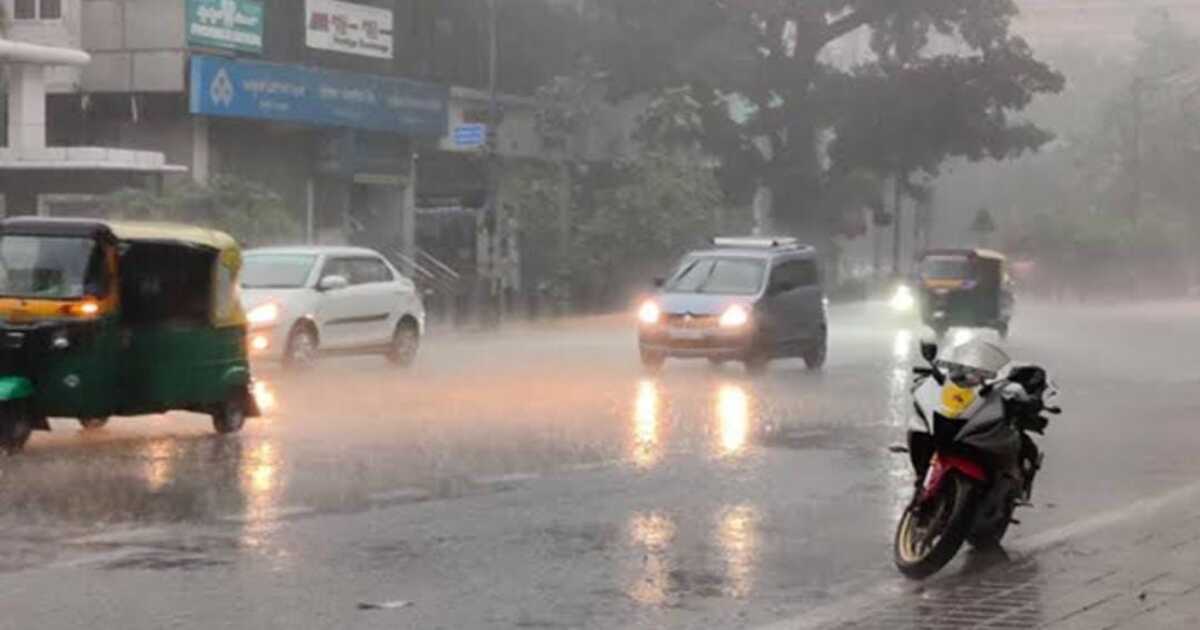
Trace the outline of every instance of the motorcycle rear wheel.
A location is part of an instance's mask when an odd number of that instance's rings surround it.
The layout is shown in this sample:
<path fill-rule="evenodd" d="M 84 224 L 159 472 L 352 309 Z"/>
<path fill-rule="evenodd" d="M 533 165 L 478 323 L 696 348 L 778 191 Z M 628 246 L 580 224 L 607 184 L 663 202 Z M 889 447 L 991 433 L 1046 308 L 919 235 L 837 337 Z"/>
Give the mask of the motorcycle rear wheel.
<path fill-rule="evenodd" d="M 948 564 L 958 551 L 968 536 L 973 521 L 978 492 L 976 486 L 960 474 L 952 472 L 947 475 L 937 496 L 924 506 L 915 501 L 904 512 L 897 527 L 894 543 L 894 561 L 900 572 L 908 578 L 916 580 L 927 578 Z"/>

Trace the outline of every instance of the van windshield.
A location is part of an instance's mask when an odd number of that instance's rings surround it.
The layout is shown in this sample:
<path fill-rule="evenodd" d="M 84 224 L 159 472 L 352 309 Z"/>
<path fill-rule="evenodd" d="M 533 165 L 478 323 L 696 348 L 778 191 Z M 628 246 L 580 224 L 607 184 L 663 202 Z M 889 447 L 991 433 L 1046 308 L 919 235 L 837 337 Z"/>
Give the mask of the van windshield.
<path fill-rule="evenodd" d="M 764 279 L 766 266 L 764 261 L 745 258 L 697 258 L 685 263 L 679 272 L 666 284 L 665 291 L 672 293 L 697 293 L 731 295 L 753 295 L 761 290 Z"/>
<path fill-rule="evenodd" d="M 80 299 L 86 296 L 102 294 L 104 288 L 102 250 L 93 239 L 78 237 L 58 237 L 15 235 L 0 236 L 0 295 L 7 297 L 60 300 Z"/>

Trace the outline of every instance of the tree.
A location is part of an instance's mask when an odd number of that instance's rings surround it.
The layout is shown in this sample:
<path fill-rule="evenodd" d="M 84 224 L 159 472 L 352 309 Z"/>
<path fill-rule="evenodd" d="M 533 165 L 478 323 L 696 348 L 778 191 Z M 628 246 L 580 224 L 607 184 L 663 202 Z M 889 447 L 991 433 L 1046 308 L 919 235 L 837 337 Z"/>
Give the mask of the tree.
<path fill-rule="evenodd" d="M 976 215 L 971 225 L 971 231 L 976 234 L 981 244 L 987 245 L 992 234 L 998 229 L 990 211 L 986 208 L 981 208 Z"/>
<path fill-rule="evenodd" d="M 292 241 L 300 236 L 299 220 L 289 212 L 282 197 L 263 185 L 234 176 L 220 175 L 203 185 L 191 183 L 166 189 L 162 194 L 142 189 L 126 189 L 108 195 L 101 201 L 101 207 L 107 217 L 113 219 L 169 221 L 205 226 L 228 232 L 246 247 Z"/>
<path fill-rule="evenodd" d="M 946 157 L 1004 158 L 1041 145 L 1049 134 L 1009 118 L 1036 94 L 1060 90 L 1063 78 L 1035 58 L 1026 44 L 1008 32 L 1016 7 L 1012 0 L 696 0 L 596 0 L 610 35 L 596 55 L 613 72 L 618 95 L 667 86 L 688 85 L 705 108 L 704 147 L 720 159 L 722 185 L 729 194 L 744 195 L 760 182 L 771 189 L 782 224 L 793 229 L 824 229 L 839 223 L 824 200 L 845 174 L 862 168 L 884 176 L 934 173 Z M 860 29 L 871 28 L 875 63 L 853 69 L 836 68 L 821 58 L 829 45 Z M 955 51 L 925 57 L 934 42 Z"/>

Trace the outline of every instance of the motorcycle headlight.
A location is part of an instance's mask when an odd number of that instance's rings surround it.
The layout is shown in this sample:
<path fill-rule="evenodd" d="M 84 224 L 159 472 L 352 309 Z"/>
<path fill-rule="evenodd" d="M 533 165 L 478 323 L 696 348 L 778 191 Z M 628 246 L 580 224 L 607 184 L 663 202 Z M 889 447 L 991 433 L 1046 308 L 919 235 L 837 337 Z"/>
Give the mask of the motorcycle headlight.
<path fill-rule="evenodd" d="M 276 322 L 280 316 L 280 309 L 278 305 L 273 303 L 267 303 L 254 308 L 247 313 L 247 320 L 251 325 L 258 326 L 270 325 Z"/>
<path fill-rule="evenodd" d="M 720 327 L 725 328 L 740 328 L 746 326 L 750 320 L 750 313 L 743 305 L 732 305 L 722 314 L 719 320 Z"/>
<path fill-rule="evenodd" d="M 648 300 L 640 306 L 638 313 L 638 317 L 641 322 L 646 325 L 653 325 L 658 323 L 661 317 L 661 309 L 655 301 Z"/>
<path fill-rule="evenodd" d="M 51 339 L 51 347 L 58 350 L 63 350 L 68 349 L 71 345 L 70 339 L 68 335 L 65 331 L 59 331 L 54 334 Z"/>

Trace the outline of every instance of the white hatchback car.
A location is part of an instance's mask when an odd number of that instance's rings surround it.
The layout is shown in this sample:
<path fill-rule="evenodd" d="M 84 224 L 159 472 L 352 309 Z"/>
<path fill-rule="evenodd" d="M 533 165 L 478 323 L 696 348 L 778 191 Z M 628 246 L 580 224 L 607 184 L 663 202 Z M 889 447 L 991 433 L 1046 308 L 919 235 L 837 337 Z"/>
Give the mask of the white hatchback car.
<path fill-rule="evenodd" d="M 287 367 L 306 367 L 321 354 L 381 354 L 397 365 L 408 366 L 415 360 L 425 325 L 425 311 L 413 282 L 399 273 L 383 256 L 373 250 L 348 247 L 299 246 L 252 249 L 246 252 L 242 277 L 242 299 L 247 312 L 251 359 L 278 359 Z"/>

